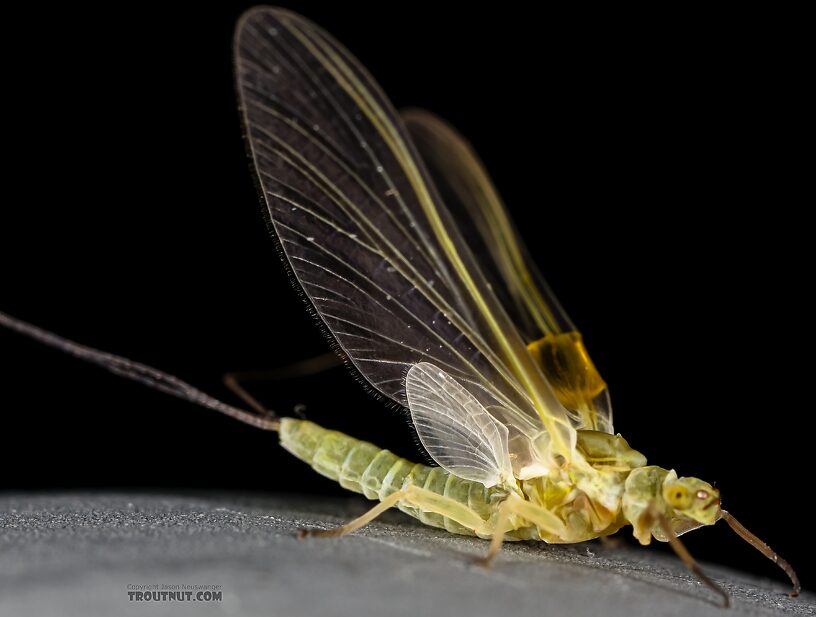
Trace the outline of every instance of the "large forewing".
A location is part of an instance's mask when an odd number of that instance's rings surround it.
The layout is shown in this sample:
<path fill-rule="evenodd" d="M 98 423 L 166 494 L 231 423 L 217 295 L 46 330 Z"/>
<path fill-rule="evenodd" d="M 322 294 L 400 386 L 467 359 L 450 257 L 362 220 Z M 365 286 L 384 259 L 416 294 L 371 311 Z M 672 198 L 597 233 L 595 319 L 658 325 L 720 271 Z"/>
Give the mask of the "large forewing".
<path fill-rule="evenodd" d="M 319 314 L 357 369 L 378 391 L 405 406 L 406 402 L 404 378 L 409 367 L 420 362 L 431 362 L 461 382 L 484 406 L 497 405 L 507 410 L 503 420 L 530 434 L 542 425 L 553 435 L 554 447 L 569 458 L 576 438 L 565 411 L 529 356 L 520 337 L 487 284 L 430 183 L 396 112 L 369 76 L 340 45 L 313 24 L 288 12 L 275 9 L 256 9 L 243 16 L 236 34 L 236 69 L 248 140 L 272 224 L 292 270 Z"/>
<path fill-rule="evenodd" d="M 527 340 L 532 341 L 549 334 L 575 330 L 574 326 L 532 261 L 500 197 L 475 151 L 450 125 L 431 113 L 421 109 L 409 109 L 402 114 L 409 133 L 447 206 L 462 223 L 460 228 L 471 248 L 478 247 L 486 255 L 480 265 L 496 287 L 497 292 Z"/>
<path fill-rule="evenodd" d="M 576 332 L 576 328 L 537 269 L 480 159 L 468 142 L 446 122 L 425 110 L 411 109 L 403 112 L 403 119 L 413 141 L 446 205 L 461 223 L 459 227 L 469 246 L 484 256 L 480 264 L 499 298 L 528 343 L 544 338 L 559 342 L 572 353 L 568 356 L 573 362 L 551 360 L 548 366 L 558 369 L 555 374 L 545 373 L 565 404 L 576 412 L 576 424 L 581 427 L 613 432 L 611 406 L 605 384 L 590 361 L 579 335 L 559 335 Z M 550 350 L 559 349 L 558 344 L 545 346 Z"/>

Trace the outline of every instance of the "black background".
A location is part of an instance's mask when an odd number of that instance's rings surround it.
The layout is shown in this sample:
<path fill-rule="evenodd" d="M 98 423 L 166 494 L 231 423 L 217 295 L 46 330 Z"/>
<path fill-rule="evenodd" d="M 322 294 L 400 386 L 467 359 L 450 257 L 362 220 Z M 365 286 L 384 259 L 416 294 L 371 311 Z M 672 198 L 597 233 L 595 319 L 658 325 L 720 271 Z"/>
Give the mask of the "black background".
<path fill-rule="evenodd" d="M 530 15 L 517 11 L 441 10 L 438 6 L 399 8 L 302 3 L 289 5 L 328 29 L 366 65 L 397 106 L 425 106 L 451 121 L 470 139 L 486 163 L 546 278 L 583 334 L 597 365 L 611 387 L 618 430 L 653 463 L 717 482 L 727 508 L 808 576 L 810 458 L 813 395 L 811 253 L 812 168 L 804 154 L 813 148 L 804 46 L 796 15 Z M 242 143 L 232 81 L 231 36 L 243 4 L 210 9 L 194 5 L 96 9 L 48 8 L 5 16 L 4 125 L 4 193 L 0 227 L 1 309 L 77 340 L 155 365 L 225 398 L 219 377 L 225 371 L 277 366 L 323 352 L 327 345 L 291 289 L 263 224 Z M 6 332 L 0 332 L 3 413 L 0 487 L 10 490 L 137 487 L 221 489 L 341 494 L 341 490 L 278 448 L 274 436 L 114 377 Z M 309 418 L 416 458 L 420 455 L 404 419 L 372 398 L 340 368 L 322 377 L 255 390 L 269 406 L 285 414 L 302 402 Z M 721 526 L 685 536 L 695 555 L 772 576 L 783 576 Z"/>

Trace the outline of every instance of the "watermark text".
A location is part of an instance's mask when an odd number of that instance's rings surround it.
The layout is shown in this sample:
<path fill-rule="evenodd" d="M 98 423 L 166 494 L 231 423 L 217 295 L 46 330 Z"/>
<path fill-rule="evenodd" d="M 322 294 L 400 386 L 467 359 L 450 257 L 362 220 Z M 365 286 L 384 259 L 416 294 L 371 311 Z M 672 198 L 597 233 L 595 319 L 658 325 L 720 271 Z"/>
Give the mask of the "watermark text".
<path fill-rule="evenodd" d="M 128 601 L 136 602 L 221 602 L 223 598 L 223 590 L 221 585 L 199 585 L 177 584 L 127 584 Z"/>

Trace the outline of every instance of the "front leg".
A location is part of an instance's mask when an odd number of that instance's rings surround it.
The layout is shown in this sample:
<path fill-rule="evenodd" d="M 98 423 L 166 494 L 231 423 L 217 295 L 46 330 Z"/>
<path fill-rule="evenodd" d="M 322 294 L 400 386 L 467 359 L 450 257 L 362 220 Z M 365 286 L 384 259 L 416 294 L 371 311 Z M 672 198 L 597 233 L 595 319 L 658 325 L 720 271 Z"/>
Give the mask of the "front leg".
<path fill-rule="evenodd" d="M 719 585 L 706 575 L 675 532 L 670 520 L 653 501 L 643 515 L 643 520 L 649 528 L 659 526 L 671 547 L 688 569 L 693 573 L 706 585 L 721 596 L 723 600 L 723 607 L 727 609 L 730 605 L 730 599 L 728 593 Z"/>

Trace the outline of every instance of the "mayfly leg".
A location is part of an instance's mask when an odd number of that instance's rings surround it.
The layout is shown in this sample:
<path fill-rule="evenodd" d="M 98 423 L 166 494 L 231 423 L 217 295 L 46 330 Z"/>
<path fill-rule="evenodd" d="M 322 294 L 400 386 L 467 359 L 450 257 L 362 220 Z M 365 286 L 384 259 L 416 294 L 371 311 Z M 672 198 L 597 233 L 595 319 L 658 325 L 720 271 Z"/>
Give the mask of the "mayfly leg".
<path fill-rule="evenodd" d="M 567 529 L 563 522 L 553 513 L 547 509 L 523 499 L 511 492 L 500 505 L 492 532 L 492 539 L 487 554 L 479 561 L 482 566 L 489 567 L 492 561 L 499 552 L 503 544 L 505 533 L 511 529 L 507 529 L 511 515 L 515 515 L 525 521 L 534 525 L 539 529 L 554 537 L 564 539 L 568 537 Z"/>
<path fill-rule="evenodd" d="M 765 543 L 752 533 L 734 518 L 731 514 L 722 509 L 722 519 L 743 539 L 780 567 L 789 577 L 793 586 L 792 591 L 788 594 L 792 597 L 798 596 L 801 591 L 801 584 L 795 571 L 789 563 L 774 551 Z"/>
<path fill-rule="evenodd" d="M 362 515 L 343 525 L 328 530 L 302 529 L 297 533 L 300 538 L 311 536 L 318 537 L 337 537 L 351 533 L 368 524 L 390 508 L 402 502 L 427 512 L 434 513 L 447 518 L 467 528 L 475 531 L 483 529 L 486 523 L 477 513 L 458 501 L 415 485 L 410 485 L 393 493 Z"/>
<path fill-rule="evenodd" d="M 248 382 L 275 381 L 283 381 L 318 374 L 342 364 L 343 360 L 339 355 L 333 352 L 328 352 L 317 356 L 296 362 L 286 366 L 277 368 L 260 370 L 233 372 L 226 373 L 223 377 L 223 384 L 240 399 L 259 414 L 263 416 L 274 415 L 245 388 L 244 384 Z"/>
<path fill-rule="evenodd" d="M 389 509 L 407 497 L 408 491 L 404 489 L 394 493 L 382 501 L 362 515 L 343 525 L 330 529 L 309 529 L 303 528 L 299 529 L 297 534 L 299 538 L 310 537 L 339 537 L 353 532 L 365 526 Z"/>
<path fill-rule="evenodd" d="M 491 566 L 492 562 L 503 546 L 504 536 L 508 524 L 511 511 L 511 506 L 509 498 L 500 504 L 491 541 L 487 554 L 478 560 L 479 565 L 488 568 Z"/>
<path fill-rule="evenodd" d="M 723 598 L 723 607 L 727 609 L 730 605 L 730 597 L 726 591 L 703 572 L 699 565 L 679 538 L 675 532 L 668 518 L 661 512 L 656 512 L 657 521 L 663 532 L 668 539 L 669 544 L 681 560 L 704 584 L 717 593 Z"/>

